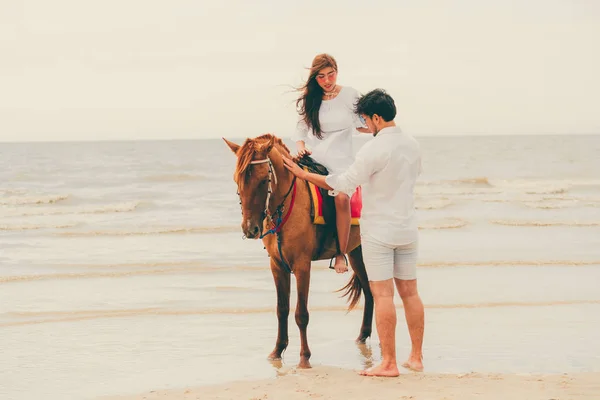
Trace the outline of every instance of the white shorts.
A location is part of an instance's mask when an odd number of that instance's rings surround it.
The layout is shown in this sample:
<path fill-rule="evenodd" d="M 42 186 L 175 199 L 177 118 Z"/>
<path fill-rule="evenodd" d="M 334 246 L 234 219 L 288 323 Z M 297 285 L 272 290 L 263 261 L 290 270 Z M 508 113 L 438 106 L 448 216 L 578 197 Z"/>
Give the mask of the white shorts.
<path fill-rule="evenodd" d="M 412 280 L 416 279 L 416 270 L 418 250 L 418 241 L 409 244 L 397 246 L 390 246 L 379 241 L 367 235 L 361 235 L 362 253 L 369 281 L 381 281 L 396 278 L 402 280 Z"/>

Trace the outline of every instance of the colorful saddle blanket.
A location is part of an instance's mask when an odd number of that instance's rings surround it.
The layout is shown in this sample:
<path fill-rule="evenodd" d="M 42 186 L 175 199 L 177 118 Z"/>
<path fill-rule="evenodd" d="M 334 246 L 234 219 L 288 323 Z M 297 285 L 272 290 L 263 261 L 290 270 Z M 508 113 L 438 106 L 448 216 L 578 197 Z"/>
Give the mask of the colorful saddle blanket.
<path fill-rule="evenodd" d="M 328 194 L 328 190 L 320 188 L 307 181 L 311 197 L 313 223 L 319 225 L 324 225 L 330 223 L 335 225 L 335 214 L 325 211 L 329 207 L 335 207 L 334 202 L 334 198 Z M 362 206 L 362 193 L 360 185 L 351 197 L 350 201 L 351 213 L 351 225 L 359 225 L 359 221 L 361 216 Z M 308 171 L 324 175 L 328 173 L 325 167 L 317 163 L 308 156 L 306 156 L 297 162 L 302 168 Z M 327 220 L 328 216 L 332 221 Z"/>

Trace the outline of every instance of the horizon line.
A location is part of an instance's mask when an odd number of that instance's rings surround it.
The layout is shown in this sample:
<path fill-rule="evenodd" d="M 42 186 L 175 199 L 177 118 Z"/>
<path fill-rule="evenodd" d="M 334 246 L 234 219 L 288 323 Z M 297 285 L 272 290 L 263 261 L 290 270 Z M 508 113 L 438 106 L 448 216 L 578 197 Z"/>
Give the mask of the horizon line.
<path fill-rule="evenodd" d="M 230 140 L 244 140 L 250 138 L 250 136 L 218 136 L 220 137 L 197 138 L 148 138 L 126 139 L 111 138 L 107 139 L 67 139 L 45 140 L 0 140 L 0 144 L 20 144 L 43 143 L 90 143 L 113 142 L 154 142 L 199 141 L 220 140 L 224 137 Z M 591 136 L 600 135 L 600 132 L 596 133 L 508 133 L 504 134 L 494 133 L 474 133 L 452 134 L 413 134 L 412 136 L 416 138 L 422 137 L 424 138 L 479 137 L 508 137 L 547 136 Z M 353 138 L 368 137 L 370 134 L 353 134 Z M 279 136 L 283 140 L 293 140 L 292 138 Z"/>

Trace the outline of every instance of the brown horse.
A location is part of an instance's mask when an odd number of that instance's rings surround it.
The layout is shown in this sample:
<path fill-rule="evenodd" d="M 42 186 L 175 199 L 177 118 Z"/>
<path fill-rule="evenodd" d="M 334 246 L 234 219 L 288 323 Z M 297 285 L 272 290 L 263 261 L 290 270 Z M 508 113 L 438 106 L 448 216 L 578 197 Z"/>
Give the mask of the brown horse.
<path fill-rule="evenodd" d="M 337 248 L 333 233 L 324 226 L 314 224 L 311 215 L 311 199 L 309 189 L 305 181 L 296 178 L 284 167 L 282 154 L 291 158 L 289 148 L 279 139 L 269 133 L 252 139 L 246 139 L 241 146 L 222 138 L 238 158 L 233 181 L 237 183 L 242 211 L 242 231 L 249 240 L 261 238 L 270 258 L 270 266 L 276 287 L 277 301 L 278 334 L 274 350 L 269 355 L 269 360 L 279 360 L 288 345 L 288 320 L 290 304 L 290 288 L 291 274 L 295 275 L 298 295 L 295 319 L 300 332 L 301 343 L 299 368 L 310 368 L 310 351 L 307 338 L 307 326 L 309 321 L 308 300 L 312 260 L 330 259 L 336 254 Z M 348 296 L 349 311 L 359 302 L 362 290 L 366 296 L 362 322 L 357 342 L 362 344 L 372 334 L 373 300 L 361 251 L 359 226 L 352 226 L 348 246 L 348 256 L 353 272 L 351 279 L 340 291 L 345 291 L 344 296 Z"/>

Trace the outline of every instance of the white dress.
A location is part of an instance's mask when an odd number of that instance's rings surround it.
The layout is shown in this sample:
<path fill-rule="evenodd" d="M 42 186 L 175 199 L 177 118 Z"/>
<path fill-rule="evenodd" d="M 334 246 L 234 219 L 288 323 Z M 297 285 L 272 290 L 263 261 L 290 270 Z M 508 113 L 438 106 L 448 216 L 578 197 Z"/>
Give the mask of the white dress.
<path fill-rule="evenodd" d="M 317 162 L 325 166 L 330 174 L 343 172 L 353 163 L 354 157 L 352 137 L 356 127 L 367 127 L 361 123 L 358 115 L 354 113 L 354 105 L 359 97 L 358 91 L 351 87 L 343 86 L 338 94 L 334 99 L 322 101 L 319 112 L 319 117 L 323 139 L 318 139 L 308 127 L 302 118 L 298 121 L 294 141 L 304 141 L 307 148 L 312 152 L 311 157 Z"/>

